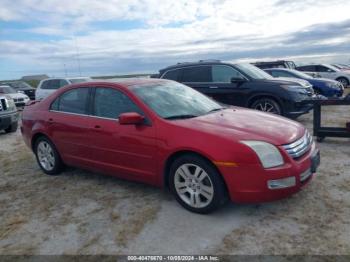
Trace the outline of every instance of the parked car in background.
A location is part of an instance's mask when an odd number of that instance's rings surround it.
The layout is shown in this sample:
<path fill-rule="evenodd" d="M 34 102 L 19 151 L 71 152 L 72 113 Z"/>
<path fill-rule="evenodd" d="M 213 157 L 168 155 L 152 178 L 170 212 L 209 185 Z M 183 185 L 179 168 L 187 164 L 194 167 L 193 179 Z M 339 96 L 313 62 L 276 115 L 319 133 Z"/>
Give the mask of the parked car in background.
<path fill-rule="evenodd" d="M 18 107 L 24 107 L 30 100 L 28 96 L 23 93 L 19 91 L 17 91 L 11 87 L 7 85 L 1 85 L 0 88 L 0 94 L 6 94 L 7 96 L 12 98 L 17 108 Z"/>
<path fill-rule="evenodd" d="M 35 100 L 35 88 L 34 88 L 27 83 L 23 81 L 12 81 L 8 82 L 1 82 L 0 85 L 7 85 L 11 87 L 17 91 L 20 91 L 27 95 L 31 100 Z"/>
<path fill-rule="evenodd" d="M 14 132 L 17 130 L 18 126 L 18 114 L 15 103 L 14 102 L 12 98 L 6 95 L 0 93 L 0 130 L 3 130 L 7 133 Z"/>
<path fill-rule="evenodd" d="M 305 105 L 303 101 L 313 97 L 313 89 L 290 81 L 280 80 L 274 78 L 262 70 L 250 64 L 235 64 L 225 63 L 218 61 L 202 61 L 191 63 L 181 63 L 159 70 L 159 78 L 174 80 L 187 85 L 207 95 L 224 104 L 240 106 L 277 114 L 294 118 L 309 112 L 313 105 Z"/>
<path fill-rule="evenodd" d="M 349 65 L 341 64 L 333 64 L 331 65 L 341 70 L 346 71 L 350 71 L 350 66 Z"/>
<path fill-rule="evenodd" d="M 244 203 L 256 203 L 280 199 L 294 194 L 310 182 L 319 164 L 319 152 L 311 136 L 303 125 L 279 116 L 237 107 L 225 107 L 191 88 L 173 81 L 154 79 L 131 79 L 115 82 L 92 82 L 64 87 L 43 101 L 26 107 L 22 116 L 22 132 L 25 143 L 32 149 L 43 172 L 50 175 L 59 174 L 64 164 L 98 171 L 118 177 L 142 182 L 161 187 L 169 187 L 177 201 L 188 210 L 199 213 L 209 213 L 224 203 L 227 197 L 233 201 Z"/>
<path fill-rule="evenodd" d="M 52 78 L 41 80 L 37 88 L 36 93 L 36 98 L 37 100 L 41 100 L 47 97 L 57 90 L 58 89 L 64 86 L 71 84 L 79 83 L 91 81 L 91 78 L 87 77 L 69 77 L 67 78 Z"/>
<path fill-rule="evenodd" d="M 251 63 L 252 64 L 261 69 L 274 68 L 284 68 L 295 69 L 296 67 L 295 63 L 292 61 L 282 60 L 279 60 L 275 61 L 263 61 Z"/>
<path fill-rule="evenodd" d="M 350 72 L 346 72 L 339 69 L 329 64 L 312 64 L 308 65 L 298 66 L 296 69 L 303 72 L 310 72 L 319 74 L 321 77 L 335 80 L 339 82 L 345 87 L 349 86 L 350 80 Z"/>
<path fill-rule="evenodd" d="M 272 69 L 265 69 L 265 71 L 274 77 L 283 78 L 283 79 L 290 78 L 296 78 L 308 81 L 312 86 L 316 94 L 318 94 L 322 95 L 326 97 L 340 97 L 343 95 L 344 89 L 343 85 L 341 83 L 337 81 L 324 78 L 314 78 L 302 72 L 296 70 L 279 68 L 274 68 Z"/>

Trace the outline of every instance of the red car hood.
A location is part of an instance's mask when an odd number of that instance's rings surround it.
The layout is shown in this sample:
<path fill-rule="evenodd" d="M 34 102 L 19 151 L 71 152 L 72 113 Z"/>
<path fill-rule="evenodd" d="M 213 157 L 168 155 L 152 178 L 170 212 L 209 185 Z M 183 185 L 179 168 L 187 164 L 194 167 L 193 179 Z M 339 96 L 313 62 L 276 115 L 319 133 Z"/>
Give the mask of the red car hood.
<path fill-rule="evenodd" d="M 288 144 L 300 138 L 305 133 L 305 127 L 298 123 L 289 119 L 275 115 L 237 107 L 235 107 L 198 117 L 189 119 L 176 121 L 178 125 L 191 129 L 197 130 L 201 132 L 211 133 L 219 136 L 223 136 L 229 139 L 240 140 L 255 140 L 264 141 L 276 145 Z"/>

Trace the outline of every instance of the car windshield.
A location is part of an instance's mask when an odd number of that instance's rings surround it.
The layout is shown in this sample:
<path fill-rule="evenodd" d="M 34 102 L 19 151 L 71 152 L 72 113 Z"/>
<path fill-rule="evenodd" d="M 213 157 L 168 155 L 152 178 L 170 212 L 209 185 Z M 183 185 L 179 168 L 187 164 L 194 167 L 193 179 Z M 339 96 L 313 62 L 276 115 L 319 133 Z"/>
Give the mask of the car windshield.
<path fill-rule="evenodd" d="M 255 66 L 250 64 L 236 64 L 235 66 L 244 73 L 254 79 L 273 79 L 273 77 L 267 73 Z"/>
<path fill-rule="evenodd" d="M 12 88 L 9 86 L 0 86 L 0 93 L 5 94 L 12 94 L 17 92 Z"/>
<path fill-rule="evenodd" d="M 77 78 L 73 79 L 69 79 L 69 81 L 73 84 L 85 82 L 87 82 L 91 80 L 90 78 Z"/>
<path fill-rule="evenodd" d="M 24 82 L 12 82 L 7 84 L 9 85 L 13 88 L 17 89 L 22 88 L 32 88 L 30 85 Z"/>
<path fill-rule="evenodd" d="M 167 81 L 165 82 L 161 82 L 144 85 L 136 86 L 132 89 L 136 95 L 158 115 L 165 119 L 182 119 L 195 117 L 223 109 L 225 108 L 211 99 L 189 87 L 173 81 Z"/>

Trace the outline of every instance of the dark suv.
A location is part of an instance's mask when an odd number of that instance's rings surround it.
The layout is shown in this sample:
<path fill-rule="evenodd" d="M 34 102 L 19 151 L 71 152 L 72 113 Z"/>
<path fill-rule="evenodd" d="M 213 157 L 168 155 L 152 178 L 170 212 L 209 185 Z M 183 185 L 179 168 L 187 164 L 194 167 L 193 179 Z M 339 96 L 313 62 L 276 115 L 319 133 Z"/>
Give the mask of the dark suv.
<path fill-rule="evenodd" d="M 310 111 L 313 106 L 302 101 L 310 99 L 315 95 L 312 88 L 303 86 L 299 83 L 288 81 L 275 79 L 265 72 L 250 64 L 231 64 L 218 61 L 201 61 L 193 63 L 180 63 L 160 70 L 158 77 L 166 79 L 174 80 L 187 85 L 213 98 L 221 103 L 251 108 L 295 118 Z"/>

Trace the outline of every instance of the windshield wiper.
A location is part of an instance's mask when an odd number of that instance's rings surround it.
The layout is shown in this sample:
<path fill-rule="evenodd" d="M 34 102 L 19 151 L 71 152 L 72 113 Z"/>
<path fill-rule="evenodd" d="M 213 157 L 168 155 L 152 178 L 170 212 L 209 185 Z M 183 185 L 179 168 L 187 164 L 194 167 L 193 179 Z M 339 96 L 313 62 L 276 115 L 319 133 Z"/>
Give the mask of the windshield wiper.
<path fill-rule="evenodd" d="M 168 120 L 180 119 L 184 119 L 197 117 L 197 115 L 185 114 L 181 115 L 177 115 L 166 117 L 164 118 Z"/>

